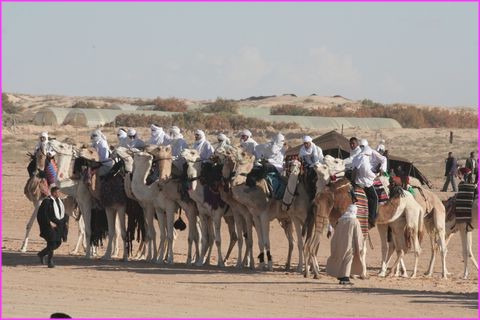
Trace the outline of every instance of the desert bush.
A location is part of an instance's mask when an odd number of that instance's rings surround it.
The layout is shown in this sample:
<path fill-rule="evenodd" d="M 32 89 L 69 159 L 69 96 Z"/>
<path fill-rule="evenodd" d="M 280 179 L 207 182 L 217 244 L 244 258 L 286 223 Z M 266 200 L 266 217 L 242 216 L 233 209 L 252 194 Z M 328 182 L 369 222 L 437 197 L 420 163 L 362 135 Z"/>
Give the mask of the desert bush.
<path fill-rule="evenodd" d="M 359 118 L 368 117 L 391 118 L 396 120 L 405 128 L 477 128 L 477 114 L 473 111 L 461 109 L 459 110 L 450 110 L 439 108 L 421 108 L 413 106 L 397 104 L 385 105 L 378 103 L 368 99 L 361 100 L 361 107 L 354 110 L 349 110 L 339 106 L 324 108 L 307 109 L 303 107 L 288 105 L 271 108 L 271 114 L 276 115 L 318 116 L 323 117 L 357 117 Z"/>
<path fill-rule="evenodd" d="M 208 113 L 223 113 L 238 114 L 239 105 L 235 102 L 236 101 L 221 98 L 217 98 L 214 102 L 208 104 L 200 110 L 203 112 Z"/>
<path fill-rule="evenodd" d="M 115 126 L 138 127 L 147 127 L 154 123 L 167 128 L 174 124 L 182 128 L 194 129 L 198 128 L 210 130 L 218 129 L 227 130 L 240 130 L 246 128 L 265 129 L 270 126 L 277 130 L 292 129 L 300 128 L 297 123 L 287 123 L 283 122 L 277 123 L 273 123 L 254 118 L 249 118 L 239 115 L 221 113 L 215 114 L 205 114 L 198 110 L 169 116 L 147 115 L 141 115 L 123 114 L 116 117 L 115 121 Z M 113 126 L 114 123 L 110 123 L 105 126 Z"/>
<path fill-rule="evenodd" d="M 137 99 L 134 101 L 130 103 L 133 105 L 141 106 L 154 105 L 154 100 L 149 100 Z"/>
<path fill-rule="evenodd" d="M 275 106 L 271 108 L 270 113 L 272 115 L 287 115 L 302 116 L 306 116 L 311 115 L 311 110 L 307 108 L 299 106 L 287 104 L 285 105 Z"/>
<path fill-rule="evenodd" d="M 91 102 L 79 101 L 75 103 L 70 107 L 73 108 L 77 108 L 90 109 L 94 109 L 98 107 L 93 103 Z"/>
<path fill-rule="evenodd" d="M 20 110 L 20 108 L 16 107 L 14 103 L 13 103 L 8 99 L 8 95 L 4 93 L 2 93 L 2 111 L 9 114 L 15 114 L 19 112 Z"/>
<path fill-rule="evenodd" d="M 178 112 L 183 112 L 187 111 L 187 106 L 185 102 L 185 101 L 179 99 L 174 97 L 165 99 L 158 97 L 152 101 L 155 106 L 153 110 L 161 111 Z"/>

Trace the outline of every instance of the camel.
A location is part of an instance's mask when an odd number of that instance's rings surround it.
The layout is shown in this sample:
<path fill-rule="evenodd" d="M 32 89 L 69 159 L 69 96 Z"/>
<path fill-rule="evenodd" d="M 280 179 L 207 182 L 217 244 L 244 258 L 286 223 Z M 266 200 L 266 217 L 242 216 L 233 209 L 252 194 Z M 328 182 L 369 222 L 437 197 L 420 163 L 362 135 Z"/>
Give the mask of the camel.
<path fill-rule="evenodd" d="M 377 219 L 376 223 L 382 240 L 382 269 L 379 276 L 385 276 L 387 260 L 387 239 L 386 234 L 388 226 L 391 226 L 397 253 L 397 259 L 394 265 L 398 266 L 406 250 L 413 244 L 415 256 L 415 264 L 412 277 L 416 276 L 417 267 L 420 250 L 419 237 L 421 238 L 423 230 L 423 210 L 410 193 L 406 192 L 400 188 L 394 188 L 389 200 L 383 205 L 379 206 Z M 316 167 L 318 180 L 317 184 L 325 185 L 324 189 L 317 192 L 315 199 L 316 207 L 313 217 L 309 217 L 306 228 L 307 233 L 306 242 L 311 244 L 307 259 L 307 264 L 315 260 L 315 251 L 318 247 L 318 242 L 309 242 L 309 238 L 313 237 L 317 237 L 324 232 L 326 224 L 327 217 L 330 224 L 334 226 L 339 217 L 344 213 L 346 209 L 352 202 L 350 191 L 351 185 L 349 181 L 345 179 L 341 179 L 331 183 L 330 173 L 326 165 L 321 165 Z M 361 276 L 366 277 L 365 253 L 366 247 L 365 242 L 361 254 L 360 261 L 362 265 Z M 318 270 L 313 262 L 313 269 L 315 277 L 318 277 Z M 309 276 L 307 267 L 305 270 L 305 277 Z"/>
<path fill-rule="evenodd" d="M 464 266 L 463 278 L 464 280 L 468 279 L 469 272 L 468 269 L 468 260 L 470 259 L 478 272 L 478 264 L 474 254 L 472 252 L 472 232 L 474 228 L 478 225 L 478 201 L 476 198 L 473 202 L 472 209 L 472 216 L 471 223 L 469 224 L 465 222 L 457 222 L 456 219 L 454 200 L 454 196 L 443 202 L 447 210 L 446 227 L 447 246 L 449 241 L 454 233 L 459 232 L 460 234 L 462 245 L 462 250 Z"/>
<path fill-rule="evenodd" d="M 28 179 L 24 189 L 25 196 L 32 202 L 34 209 L 30 218 L 27 223 L 25 236 L 20 251 L 26 253 L 29 239 L 29 234 L 36 218 L 39 206 L 45 197 L 50 194 L 45 178 L 39 178 L 37 173 L 35 175 Z M 36 164 L 36 173 L 44 170 L 46 159 L 46 148 L 44 145 L 43 148 L 39 148 L 33 156 Z M 77 204 L 71 196 L 67 195 L 63 200 L 65 208 L 65 212 L 67 215 L 75 217 L 76 215 Z M 58 175 L 63 174 L 61 170 L 59 170 Z M 51 140 L 50 144 L 53 144 Z"/>
<path fill-rule="evenodd" d="M 241 149 L 235 149 L 230 156 L 226 157 L 222 173 L 224 180 L 229 185 L 234 200 L 247 207 L 253 220 L 257 234 L 259 248 L 260 248 L 259 260 L 261 269 L 273 270 L 273 264 L 270 252 L 269 231 L 269 224 L 272 219 L 278 219 L 284 231 L 289 242 L 289 249 L 286 267 L 288 271 L 290 265 L 291 255 L 293 247 L 292 229 L 291 231 L 292 222 L 288 214 L 281 210 L 281 201 L 269 198 L 266 183 L 263 179 L 258 182 L 255 189 L 245 188 L 246 174 L 250 172 L 253 166 L 254 156 Z M 301 269 L 303 263 L 302 256 L 304 252 L 299 252 L 299 264 Z M 266 253 L 268 265 L 265 265 L 264 259 Z"/>
<path fill-rule="evenodd" d="M 448 274 L 446 264 L 446 257 L 447 249 L 445 240 L 446 236 L 445 224 L 446 216 L 445 208 L 442 202 L 438 196 L 432 192 L 421 187 L 414 187 L 414 198 L 422 207 L 425 213 L 424 221 L 425 229 L 429 235 L 431 246 L 431 257 L 428 269 L 425 273 L 426 277 L 431 277 L 433 273 L 436 251 L 437 246 L 440 250 L 442 261 L 442 276 L 445 280 Z"/>
<path fill-rule="evenodd" d="M 126 194 L 125 196 L 123 177 L 117 174 L 102 182 L 103 179 L 95 175 L 95 178 L 92 178 L 92 184 L 89 188 L 91 195 L 99 202 L 100 206 L 104 208 L 106 212 L 108 224 L 108 241 L 107 248 L 102 258 L 108 260 L 112 259 L 112 254 L 117 250 L 114 246 L 116 230 L 116 218 L 119 218 L 119 226 L 124 249 L 122 261 L 128 261 L 128 253 L 126 239 L 125 214 L 126 210 Z M 93 161 L 98 162 L 98 154 L 95 149 L 89 147 L 80 149 L 79 154 L 80 157 Z M 96 183 L 96 188 L 92 191 L 92 185 Z M 87 230 L 89 221 L 85 220 Z M 85 183 L 79 183 L 79 186 L 83 185 Z"/>
<path fill-rule="evenodd" d="M 166 263 L 173 264 L 173 240 L 174 231 L 173 227 L 175 214 L 177 210 L 177 204 L 170 199 L 168 199 L 162 191 L 162 182 L 170 177 L 172 159 L 170 146 L 159 146 L 161 156 L 159 160 L 160 176 L 157 182 L 146 186 L 146 179 L 152 166 L 153 158 L 151 154 L 144 152 L 134 154 L 134 168 L 131 187 L 134 195 L 146 210 L 147 239 L 154 240 L 154 256 L 156 259 L 156 263 L 163 264 L 165 255 L 164 249 L 165 247 L 165 241 L 167 241 L 167 256 Z M 160 229 L 160 249 L 157 257 L 155 241 L 155 230 L 153 226 L 153 215 L 151 209 L 153 207 L 157 216 Z"/>
<path fill-rule="evenodd" d="M 217 248 L 217 266 L 221 268 L 225 266 L 221 248 L 221 219 L 225 212 L 226 208 L 219 205 L 215 208 L 210 204 L 205 202 L 204 185 L 199 180 L 201 173 L 201 163 L 200 156 L 197 150 L 193 149 L 186 149 L 182 151 L 182 155 L 185 159 L 187 164 L 187 175 L 191 185 L 188 191 L 190 197 L 197 205 L 198 210 L 201 223 L 202 238 L 201 255 L 201 259 L 197 261 L 197 265 L 202 265 L 207 255 L 209 230 L 212 231 L 212 222 L 214 226 L 213 232 L 215 239 L 215 244 Z"/>

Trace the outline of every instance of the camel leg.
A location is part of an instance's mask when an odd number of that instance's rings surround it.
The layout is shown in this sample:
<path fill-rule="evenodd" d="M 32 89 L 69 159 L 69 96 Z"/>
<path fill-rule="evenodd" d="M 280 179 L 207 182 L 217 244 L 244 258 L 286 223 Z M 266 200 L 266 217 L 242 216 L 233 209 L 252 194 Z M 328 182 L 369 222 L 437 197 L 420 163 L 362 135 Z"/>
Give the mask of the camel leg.
<path fill-rule="evenodd" d="M 20 250 L 21 252 L 25 252 L 27 251 L 28 241 L 28 237 L 34 222 L 36 218 L 39 207 L 41 203 L 41 200 L 36 202 L 34 209 L 30 218 L 26 226 L 26 231 L 24 239 Z"/>
<path fill-rule="evenodd" d="M 246 227 L 247 236 L 246 243 L 246 250 L 245 254 L 244 265 L 249 266 L 251 270 L 255 270 L 255 262 L 253 254 L 253 223 L 252 216 L 248 215 L 250 216 L 244 216 Z"/>
<path fill-rule="evenodd" d="M 242 268 L 244 262 L 242 258 L 243 246 L 243 240 L 244 242 L 243 235 L 245 230 L 244 229 L 244 224 L 243 217 L 239 214 L 235 212 L 234 213 L 234 222 L 236 231 L 235 233 L 238 243 L 237 264 L 236 262 L 235 268 L 238 269 Z M 229 252 L 228 251 L 225 260 L 226 260 L 228 256 Z M 230 247 L 229 250 L 230 252 Z"/>
<path fill-rule="evenodd" d="M 442 261 L 442 277 L 443 279 L 447 279 L 448 272 L 447 270 L 446 259 L 447 251 L 448 251 L 446 242 L 445 219 L 440 215 L 441 219 L 437 219 L 440 221 L 435 221 L 437 234 L 438 238 L 437 239 Z M 433 266 L 432 268 L 432 273 L 433 271 Z"/>
<path fill-rule="evenodd" d="M 205 258 L 208 248 L 208 223 L 206 215 L 202 213 L 201 212 L 199 218 L 200 216 L 201 234 L 201 253 L 199 259 L 198 259 L 196 264 L 197 266 L 201 266 L 204 264 Z"/>
<path fill-rule="evenodd" d="M 120 249 L 119 246 L 119 236 L 121 233 L 121 228 L 119 219 L 119 215 L 117 215 L 115 221 L 115 232 L 113 244 L 113 251 L 112 257 L 117 258 L 119 254 Z"/>
<path fill-rule="evenodd" d="M 435 236 L 436 238 L 435 231 L 431 233 L 429 233 L 429 234 L 431 246 L 431 258 L 429 264 L 429 266 L 427 272 L 425 272 L 425 276 L 430 277 L 432 277 L 433 274 L 434 264 L 436 256 L 436 241 Z"/>
<path fill-rule="evenodd" d="M 166 260 L 167 264 L 173 264 L 174 262 L 173 245 L 174 247 L 174 221 L 176 208 L 174 204 L 169 206 L 169 208 L 167 208 L 166 215 L 167 239 L 167 243 L 168 247 L 167 252 L 167 258 Z"/>
<path fill-rule="evenodd" d="M 263 233 L 263 229 L 260 220 L 259 216 L 255 215 L 252 215 L 255 227 L 255 230 L 257 234 L 257 237 L 259 249 L 260 252 L 258 257 L 259 259 L 259 269 L 263 271 L 265 264 L 264 258 L 264 254 L 265 248 L 263 238 L 264 237 Z"/>
<path fill-rule="evenodd" d="M 299 254 L 298 265 L 296 270 L 299 274 L 303 272 L 304 264 L 304 256 L 303 251 L 304 253 L 303 246 L 302 227 L 301 222 L 297 220 L 294 220 L 294 226 L 296 231 L 297 237 L 297 243 Z"/>
<path fill-rule="evenodd" d="M 221 219 L 223 215 L 222 208 L 215 210 L 215 212 L 213 212 L 213 216 L 215 231 L 214 230 L 215 238 L 215 243 L 217 247 L 218 256 L 217 257 L 217 263 L 218 267 L 223 267 L 225 266 L 224 261 L 222 256 L 221 245 Z M 232 244 L 235 245 L 235 243 Z"/>
<path fill-rule="evenodd" d="M 381 258 L 381 270 L 379 274 L 380 277 L 385 277 L 387 272 L 388 264 L 388 248 L 387 233 L 388 225 L 384 224 L 377 224 L 377 228 L 380 236 L 381 242 L 381 249 L 382 253 Z"/>
<path fill-rule="evenodd" d="M 198 261 L 199 251 L 199 243 L 197 225 L 197 216 L 195 212 L 194 208 L 185 208 L 184 210 L 186 213 L 188 221 L 188 250 L 186 264 L 191 266 L 192 262 L 192 247 L 193 243 L 195 243 L 195 247 L 197 259 Z"/>
<path fill-rule="evenodd" d="M 282 221 L 284 222 L 280 222 L 285 234 L 288 241 L 288 248 L 287 261 L 285 266 L 285 270 L 289 272 L 291 265 L 291 259 L 294 245 L 293 242 L 292 228 L 291 221 Z"/>
<path fill-rule="evenodd" d="M 472 232 L 470 231 L 468 232 L 467 233 L 467 242 L 468 254 L 474 265 L 478 272 L 478 264 L 475 258 L 475 257 L 472 252 Z"/>
<path fill-rule="evenodd" d="M 228 249 L 226 254 L 223 260 L 225 264 L 226 263 L 235 245 L 238 240 L 238 238 L 237 234 L 235 230 L 235 220 L 234 216 L 224 216 L 224 219 L 227 224 L 227 226 L 229 231 L 230 241 Z M 241 257 L 241 249 L 239 253 L 240 259 Z M 243 238 L 242 240 L 241 239 L 243 245 Z"/>
<path fill-rule="evenodd" d="M 108 241 L 107 248 L 102 258 L 102 259 L 106 260 L 110 260 L 112 257 L 112 253 L 113 239 L 115 232 L 115 217 L 116 213 L 115 209 L 111 208 L 105 208 L 107 218 L 108 226 Z"/>
<path fill-rule="evenodd" d="M 213 249 L 213 245 L 215 240 L 214 228 L 214 224 L 211 217 L 207 215 L 207 251 L 205 260 L 204 264 L 206 265 L 210 265 L 210 261 L 211 255 Z"/>
<path fill-rule="evenodd" d="M 159 208 L 155 210 L 157 216 L 159 228 L 160 237 L 160 241 L 158 249 L 158 255 L 154 257 L 156 258 L 155 263 L 160 264 L 164 264 L 165 252 L 165 246 L 167 238 L 166 229 L 166 216 L 163 211 L 163 210 Z"/>
<path fill-rule="evenodd" d="M 117 208 L 117 212 L 120 230 L 120 234 L 123 246 L 123 256 L 122 261 L 126 262 L 127 260 L 128 262 L 128 249 L 126 239 L 126 226 L 125 222 L 126 210 L 125 206 Z"/>
<path fill-rule="evenodd" d="M 79 252 L 80 246 L 83 245 L 84 250 L 86 250 L 85 231 L 85 224 L 84 220 L 83 215 L 81 215 L 78 221 L 78 238 L 77 243 L 73 251 L 69 253 L 72 255 L 77 255 Z"/>
<path fill-rule="evenodd" d="M 472 253 L 472 239 L 471 232 L 467 232 L 466 229 L 466 225 L 467 224 L 463 223 L 459 225 L 459 231 L 461 236 L 462 244 L 462 248 L 464 264 L 464 268 L 463 279 L 467 279 L 469 274 L 468 269 L 468 259 L 470 258 L 476 269 L 478 270 L 478 266 L 477 262 Z"/>
<path fill-rule="evenodd" d="M 86 249 L 85 247 L 85 257 L 86 259 L 90 259 L 92 257 L 92 253 L 98 253 L 92 248 L 91 241 L 91 214 L 92 209 L 91 205 L 91 201 L 90 199 L 87 201 L 81 201 L 83 202 L 78 201 L 80 210 L 82 215 L 81 220 L 83 217 L 83 224 L 85 229 L 84 233 Z"/>
<path fill-rule="evenodd" d="M 313 259 L 312 264 L 314 275 L 314 279 L 318 279 L 319 277 L 319 266 L 317 258 L 318 253 L 320 246 L 321 237 L 319 232 L 316 236 L 316 237 L 313 244 L 313 250 L 311 255 Z"/>
<path fill-rule="evenodd" d="M 367 279 L 368 277 L 366 262 L 366 257 L 368 245 L 368 239 L 369 235 L 366 236 L 368 237 L 364 237 L 363 242 L 363 246 L 361 251 L 360 252 L 360 257 L 362 266 L 362 270 L 361 279 Z"/>
<path fill-rule="evenodd" d="M 304 276 L 305 278 L 309 278 L 310 274 L 310 266 L 312 262 L 311 247 L 312 242 L 313 238 L 313 234 L 311 238 L 306 239 L 305 243 L 303 247 L 304 252 L 305 262 Z"/>
<path fill-rule="evenodd" d="M 156 214 L 155 209 L 152 205 L 146 205 L 144 208 L 145 225 L 146 231 L 145 239 L 146 243 L 145 250 L 146 248 L 146 261 L 155 261 L 157 258 L 157 250 L 156 237 L 156 233 L 154 225 L 154 215 Z"/>
<path fill-rule="evenodd" d="M 265 212 L 260 215 L 261 226 L 262 228 L 263 240 L 267 257 L 267 270 L 269 271 L 273 271 L 273 264 L 272 257 L 270 252 L 269 227 L 269 223 L 270 221 L 267 213 Z"/>

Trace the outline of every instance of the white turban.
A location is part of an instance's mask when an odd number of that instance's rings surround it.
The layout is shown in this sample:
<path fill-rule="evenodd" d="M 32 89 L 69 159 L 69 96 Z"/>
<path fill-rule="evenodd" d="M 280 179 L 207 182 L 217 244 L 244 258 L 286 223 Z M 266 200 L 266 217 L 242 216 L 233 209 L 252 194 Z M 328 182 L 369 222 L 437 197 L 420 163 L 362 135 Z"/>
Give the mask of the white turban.
<path fill-rule="evenodd" d="M 247 129 L 246 129 L 241 132 L 242 137 L 243 135 L 249 137 L 249 139 L 252 135 L 252 133 Z"/>
<path fill-rule="evenodd" d="M 103 135 L 100 129 L 96 129 L 98 130 L 94 130 L 91 135 L 91 140 L 94 142 L 98 142 L 102 137 L 103 139 Z"/>
<path fill-rule="evenodd" d="M 119 139 L 123 139 L 127 138 L 127 132 L 123 129 L 119 129 L 117 133 L 117 135 Z"/>
<path fill-rule="evenodd" d="M 180 138 L 181 136 L 180 129 L 176 126 L 172 126 L 170 129 L 170 134 L 171 138 L 176 139 Z"/>
<path fill-rule="evenodd" d="M 383 139 L 379 141 L 381 142 L 380 143 L 384 144 L 385 142 L 385 140 Z"/>
<path fill-rule="evenodd" d="M 127 133 L 129 137 L 135 136 L 136 134 L 136 130 L 132 128 L 129 128 Z"/>
<path fill-rule="evenodd" d="M 368 145 L 368 141 L 365 139 L 361 139 L 359 143 L 360 146 L 364 146 L 367 147 Z"/>
<path fill-rule="evenodd" d="M 158 126 L 154 124 L 153 125 L 152 123 L 150 128 L 152 132 L 152 134 L 155 132 L 159 132 L 163 131 L 163 128 Z"/>
<path fill-rule="evenodd" d="M 203 131 L 199 129 L 198 128 L 195 132 L 195 135 L 199 135 L 200 136 L 200 140 L 204 139 L 205 138 L 205 134 L 204 131 Z"/>
<path fill-rule="evenodd" d="M 307 135 L 308 136 L 304 136 L 303 139 L 304 144 L 306 142 L 312 142 L 312 138 L 311 137 Z"/>
<path fill-rule="evenodd" d="M 41 132 L 39 136 L 40 138 L 43 137 L 47 140 L 48 140 L 48 132 Z"/>
<path fill-rule="evenodd" d="M 226 135 L 222 133 L 220 133 L 217 137 L 218 140 L 221 141 L 226 141 L 228 139 Z"/>
<path fill-rule="evenodd" d="M 285 140 L 285 137 L 280 133 L 279 133 L 273 137 L 272 141 L 276 144 L 283 144 Z"/>

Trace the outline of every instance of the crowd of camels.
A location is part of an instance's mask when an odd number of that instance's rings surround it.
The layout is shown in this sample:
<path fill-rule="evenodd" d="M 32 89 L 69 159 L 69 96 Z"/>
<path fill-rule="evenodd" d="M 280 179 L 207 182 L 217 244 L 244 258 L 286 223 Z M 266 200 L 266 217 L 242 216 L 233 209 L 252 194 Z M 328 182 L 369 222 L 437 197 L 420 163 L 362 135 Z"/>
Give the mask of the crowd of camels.
<path fill-rule="evenodd" d="M 209 263 L 214 243 L 217 250 L 218 267 L 223 267 L 235 244 L 239 247 L 235 268 L 274 270 L 270 247 L 270 222 L 276 219 L 280 222 L 289 244 L 286 268 L 290 269 L 295 233 L 299 256 L 296 270 L 308 277 L 311 271 L 316 279 L 319 274 L 318 251 L 320 242 L 325 236 L 329 224 L 333 226 L 352 201 L 350 195 L 350 180 L 342 178 L 332 180 L 344 171 L 343 160 L 326 156 L 324 162 L 315 167 L 317 177 L 315 198 L 311 201 L 307 192 L 299 161 L 293 160 L 287 164 L 289 174 L 284 198 L 280 201 L 270 196 L 265 179 L 259 179 L 256 188 L 245 187 L 246 177 L 254 165 L 254 157 L 239 147 L 225 146 L 215 151 L 215 166 L 211 166 L 208 176 L 209 183 L 214 180 L 218 188 L 211 189 L 204 186 L 207 182 L 202 173 L 203 167 L 197 150 L 185 149 L 181 157 L 187 175 L 171 174 L 179 169 L 173 162 L 170 146 L 147 146 L 145 151 L 135 153 L 119 146 L 113 153 L 121 170 L 105 179 L 96 178 L 91 169 L 72 175 L 75 160 L 83 159 L 85 164 L 95 164 L 99 157 L 94 148 L 79 148 L 51 139 L 50 146 L 56 152 L 57 174 L 57 185 L 67 197 L 64 201 L 67 213 L 79 218 L 79 235 L 74 254 L 83 246 L 86 258 L 92 258 L 98 250 L 90 241 L 92 234 L 91 226 L 92 210 L 97 205 L 105 209 L 108 223 L 108 240 L 103 259 L 110 259 L 122 252 L 122 260 L 143 259 L 160 264 L 172 264 L 174 260 L 175 221 L 180 213 L 188 218 L 188 250 L 186 264 L 200 266 Z M 392 276 L 416 277 L 418 258 L 421 251 L 420 243 L 425 231 L 430 235 L 431 259 L 425 275 L 432 277 L 436 254 L 440 253 L 443 279 L 449 275 L 446 262 L 448 240 L 456 230 L 461 235 L 464 265 L 464 280 L 468 277 L 468 259 L 479 269 L 472 251 L 472 233 L 465 223 L 456 223 L 455 213 L 447 214 L 444 203 L 431 191 L 413 183 L 415 195 L 398 187 L 390 188 L 388 178 L 379 177 L 390 198 L 379 209 L 376 224 L 381 240 L 381 276 L 385 276 L 390 272 Z M 135 255 L 131 254 L 127 240 L 126 216 L 133 203 L 138 203 L 143 213 L 145 235 Z M 43 196 L 44 184 L 36 174 L 27 181 L 24 192 L 35 208 L 26 226 L 26 232 L 21 251 L 27 251 L 28 237 Z M 362 268 L 354 272 L 364 278 L 368 277 L 366 261 L 368 232 L 360 256 Z M 222 220 L 227 224 L 230 236 L 229 249 L 224 257 L 222 248 L 221 227 Z M 413 272 L 408 276 L 402 257 L 410 249 L 415 255 Z M 40 148 L 35 155 L 37 171 L 45 169 L 46 150 Z M 259 252 L 256 266 L 253 250 L 253 229 L 257 235 Z M 146 183 L 153 164 L 157 167 L 158 179 L 151 183 Z M 472 211 L 472 225 L 477 226 L 477 200 Z M 205 201 L 206 192 L 213 192 L 219 201 Z M 158 223 L 160 241 L 157 245 L 155 217 Z M 387 241 L 387 227 L 391 228 L 392 242 Z M 389 262 L 396 252 L 395 260 L 389 271 Z M 118 246 L 120 239 L 123 247 Z"/>

